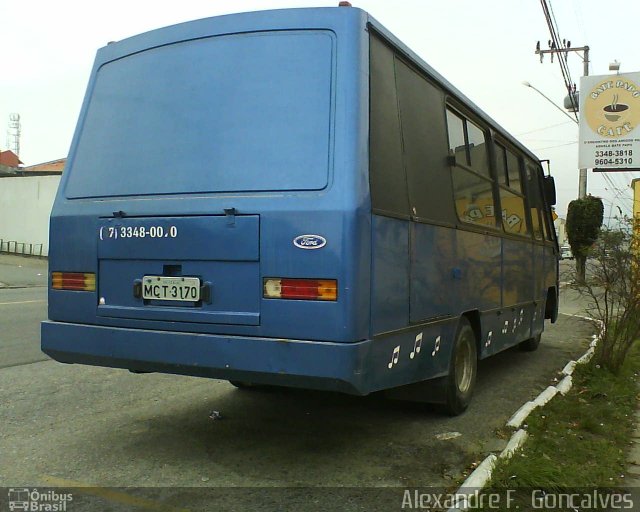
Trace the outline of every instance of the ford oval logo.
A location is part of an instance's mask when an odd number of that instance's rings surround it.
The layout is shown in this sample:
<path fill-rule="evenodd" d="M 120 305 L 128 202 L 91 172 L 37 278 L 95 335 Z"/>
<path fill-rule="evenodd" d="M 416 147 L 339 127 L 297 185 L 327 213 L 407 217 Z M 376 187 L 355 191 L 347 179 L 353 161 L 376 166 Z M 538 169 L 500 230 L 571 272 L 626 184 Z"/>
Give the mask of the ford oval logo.
<path fill-rule="evenodd" d="M 319 249 L 325 246 L 327 242 L 325 238 L 319 235 L 309 234 L 297 236 L 293 241 L 293 244 L 297 247 L 301 249 Z"/>

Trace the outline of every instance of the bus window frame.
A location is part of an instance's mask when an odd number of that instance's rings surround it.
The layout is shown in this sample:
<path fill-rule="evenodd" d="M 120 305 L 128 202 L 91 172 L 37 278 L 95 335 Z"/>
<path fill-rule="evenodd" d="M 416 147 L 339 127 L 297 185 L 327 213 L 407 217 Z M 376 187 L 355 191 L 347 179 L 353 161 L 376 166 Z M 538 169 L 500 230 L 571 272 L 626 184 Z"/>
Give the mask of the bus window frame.
<path fill-rule="evenodd" d="M 526 181 L 525 185 L 526 195 L 528 203 L 528 215 L 531 221 L 532 240 L 539 244 L 545 244 L 550 241 L 545 237 L 545 230 L 544 223 L 546 214 L 542 212 L 547 210 L 548 206 L 542 190 L 542 180 L 543 172 L 540 163 L 529 158 L 524 158 L 524 169 Z M 539 224 L 540 238 L 536 237 L 535 231 L 533 228 L 533 219 L 531 213 L 534 206 L 536 209 Z M 534 179 L 539 192 L 535 195 L 531 189 Z M 533 172 L 534 176 L 529 177 L 529 171 Z M 536 204 L 531 204 L 533 199 Z"/>
<path fill-rule="evenodd" d="M 510 181 L 508 175 L 508 161 L 506 157 L 506 151 L 510 152 L 516 159 L 518 163 L 518 175 L 520 179 L 520 191 L 496 180 L 496 185 L 498 189 L 498 200 L 500 203 L 500 221 L 503 234 L 508 237 L 516 237 L 521 240 L 524 239 L 533 239 L 533 234 L 532 223 L 530 217 L 530 210 L 526 190 L 526 186 L 523 186 L 524 181 L 524 158 L 521 152 L 515 149 L 498 134 L 494 132 L 491 149 L 495 152 L 493 161 L 495 166 L 495 173 L 499 176 L 498 163 L 498 155 L 495 149 L 497 147 L 501 148 L 504 152 L 506 169 L 504 169 L 508 184 Z M 523 218 L 525 229 L 523 233 L 508 232 L 505 228 L 502 216 L 502 197 L 500 193 L 502 189 L 521 198 L 523 202 Z"/>
<path fill-rule="evenodd" d="M 490 126 L 480 120 L 466 109 L 458 104 L 455 99 L 447 95 L 444 102 L 445 124 L 448 147 L 447 159 L 449 164 L 451 183 L 452 199 L 457 220 L 460 226 L 474 230 L 489 231 L 498 235 L 501 231 L 501 221 L 495 213 L 500 205 L 497 196 L 495 169 L 491 147 L 493 143 L 492 131 Z M 467 221 L 460 217 L 456 207 L 455 188 L 453 175 L 456 167 L 457 167 L 477 178 L 484 180 L 490 184 L 494 214 L 494 225 L 476 223 Z M 486 146 L 486 161 L 488 176 L 471 167 L 467 162 L 473 163 L 470 157 L 470 150 L 467 127 L 469 121 L 483 132 Z M 463 124 L 466 162 L 459 162 L 452 152 L 450 138 L 448 117 L 449 112 L 462 120 Z"/>
<path fill-rule="evenodd" d="M 542 203 L 540 213 L 543 223 L 543 239 L 546 243 L 555 245 L 557 242 L 557 236 L 553 221 L 551 206 L 547 203 L 547 198 L 544 192 L 544 172 L 541 164 L 539 163 L 534 167 L 537 167 L 538 182 L 538 186 L 540 190 L 540 195 Z"/>

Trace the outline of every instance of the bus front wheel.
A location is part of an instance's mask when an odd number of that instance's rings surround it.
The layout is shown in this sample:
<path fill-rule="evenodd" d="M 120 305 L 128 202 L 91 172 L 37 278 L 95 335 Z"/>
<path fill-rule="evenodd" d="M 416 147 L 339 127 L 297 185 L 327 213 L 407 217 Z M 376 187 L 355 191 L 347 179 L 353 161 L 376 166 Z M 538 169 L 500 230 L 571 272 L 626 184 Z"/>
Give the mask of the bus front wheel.
<path fill-rule="evenodd" d="M 471 400 L 475 387 L 477 371 L 477 354 L 475 334 L 468 320 L 463 317 L 459 322 L 452 351 L 449 368 L 449 374 L 446 379 L 445 398 L 445 409 L 448 414 L 453 416 L 458 415 L 466 410 Z"/>

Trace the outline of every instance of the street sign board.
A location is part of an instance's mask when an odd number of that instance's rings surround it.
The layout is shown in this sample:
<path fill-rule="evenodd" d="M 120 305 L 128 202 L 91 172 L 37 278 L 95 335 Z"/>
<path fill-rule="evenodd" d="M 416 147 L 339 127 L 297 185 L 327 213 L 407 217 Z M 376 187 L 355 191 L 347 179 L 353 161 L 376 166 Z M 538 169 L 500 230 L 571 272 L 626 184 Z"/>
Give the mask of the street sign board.
<path fill-rule="evenodd" d="M 623 74 L 582 77 L 580 83 L 580 98 L 579 167 L 583 169 L 588 168 L 597 168 L 601 170 L 615 170 L 637 168 L 640 162 L 640 72 Z"/>

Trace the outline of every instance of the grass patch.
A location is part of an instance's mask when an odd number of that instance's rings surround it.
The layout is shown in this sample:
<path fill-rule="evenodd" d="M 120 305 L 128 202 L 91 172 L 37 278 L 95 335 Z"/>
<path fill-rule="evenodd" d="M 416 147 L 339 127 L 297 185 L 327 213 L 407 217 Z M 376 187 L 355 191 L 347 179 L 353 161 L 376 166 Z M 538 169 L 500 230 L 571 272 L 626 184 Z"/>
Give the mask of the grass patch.
<path fill-rule="evenodd" d="M 515 503 L 524 511 L 531 507 L 531 491 L 536 489 L 551 493 L 557 493 L 567 489 L 608 488 L 623 486 L 629 440 L 633 430 L 638 391 L 637 379 L 640 368 L 640 350 L 636 347 L 630 351 L 624 366 L 617 376 L 592 364 L 577 366 L 573 376 L 574 386 L 567 396 L 555 398 L 543 408 L 535 409 L 527 419 L 529 438 L 522 449 L 506 462 L 501 460 L 493 473 L 491 483 L 482 493 L 497 492 L 503 494 L 509 489 L 517 490 Z"/>

